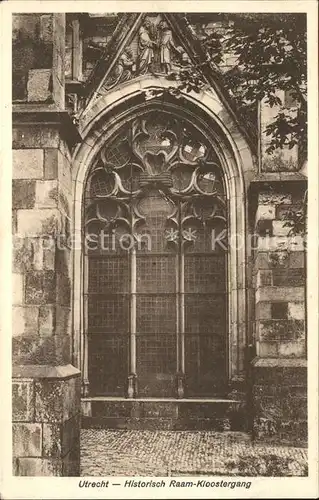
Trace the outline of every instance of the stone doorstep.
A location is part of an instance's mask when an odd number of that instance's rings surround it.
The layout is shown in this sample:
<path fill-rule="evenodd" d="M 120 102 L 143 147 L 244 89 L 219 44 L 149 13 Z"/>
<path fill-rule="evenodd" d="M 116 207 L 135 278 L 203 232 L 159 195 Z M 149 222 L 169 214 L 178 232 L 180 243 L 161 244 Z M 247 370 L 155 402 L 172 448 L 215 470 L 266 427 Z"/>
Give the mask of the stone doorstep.
<path fill-rule="evenodd" d="M 191 419 L 179 418 L 146 418 L 104 417 L 82 417 L 82 429 L 89 429 L 93 428 L 97 429 L 122 430 L 155 430 L 194 431 L 208 430 L 218 432 L 228 431 L 232 432 L 241 431 L 247 431 L 244 419 L 236 421 L 226 417 L 217 419 L 207 418 L 195 418 Z"/>

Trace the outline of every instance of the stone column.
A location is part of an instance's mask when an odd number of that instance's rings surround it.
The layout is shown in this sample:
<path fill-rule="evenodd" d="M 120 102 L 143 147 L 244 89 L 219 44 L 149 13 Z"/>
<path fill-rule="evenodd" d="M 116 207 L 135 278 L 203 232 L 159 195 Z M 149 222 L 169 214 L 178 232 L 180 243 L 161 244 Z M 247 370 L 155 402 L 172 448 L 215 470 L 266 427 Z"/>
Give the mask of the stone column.
<path fill-rule="evenodd" d="M 19 19 L 20 31 L 29 30 L 29 42 L 39 48 L 39 38 L 46 36 L 46 45 L 51 47 L 51 83 L 47 89 L 50 95 L 45 100 L 39 82 L 32 89 L 28 79 L 26 102 L 13 105 L 13 308 L 13 471 L 15 475 L 32 476 L 67 476 L 79 474 L 80 388 L 80 371 L 72 365 L 71 296 L 72 278 L 70 268 L 70 239 L 72 192 L 70 147 L 79 139 L 72 123 L 64 109 L 64 57 L 63 53 L 64 33 L 64 14 L 44 15 L 39 14 L 34 23 L 27 19 Z M 33 33 L 30 27 L 38 24 Z"/>

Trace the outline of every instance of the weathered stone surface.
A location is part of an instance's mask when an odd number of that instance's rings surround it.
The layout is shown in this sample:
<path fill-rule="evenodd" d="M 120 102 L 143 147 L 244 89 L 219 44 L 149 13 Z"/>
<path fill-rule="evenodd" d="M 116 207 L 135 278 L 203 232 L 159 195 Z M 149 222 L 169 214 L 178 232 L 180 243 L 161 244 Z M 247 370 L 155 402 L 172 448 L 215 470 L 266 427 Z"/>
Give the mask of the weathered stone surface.
<path fill-rule="evenodd" d="M 260 302 L 256 304 L 255 312 L 256 314 L 256 320 L 261 319 L 271 319 L 271 303 L 269 302 Z"/>
<path fill-rule="evenodd" d="M 34 207 L 35 201 L 35 180 L 14 179 L 12 185 L 12 207 L 15 209 L 29 209 Z"/>
<path fill-rule="evenodd" d="M 281 342 L 278 346 L 278 355 L 284 357 L 304 357 L 306 354 L 306 349 L 305 342 L 300 341 L 298 342 L 288 341 L 290 342 Z"/>
<path fill-rule="evenodd" d="M 14 305 L 19 305 L 23 303 L 24 293 L 24 277 L 22 274 L 14 273 L 12 275 L 12 292 L 13 294 L 12 301 Z"/>
<path fill-rule="evenodd" d="M 56 247 L 56 241 L 51 238 L 46 240 L 46 242 L 43 253 L 43 269 L 48 270 L 55 270 Z"/>
<path fill-rule="evenodd" d="M 257 288 L 265 286 L 271 286 L 273 285 L 272 280 L 272 271 L 270 270 L 259 270 L 257 273 L 257 282 L 256 284 Z"/>
<path fill-rule="evenodd" d="M 279 387 L 286 386 L 302 386 L 306 388 L 307 380 L 307 365 L 305 359 L 281 358 L 279 357 L 271 359 L 256 358 L 258 363 L 263 363 L 263 365 L 253 365 L 254 383 L 258 385 L 267 385 L 265 386 L 274 385 Z"/>
<path fill-rule="evenodd" d="M 17 231 L 17 210 L 12 210 L 12 233 L 14 236 Z"/>
<path fill-rule="evenodd" d="M 256 214 L 256 221 L 268 219 L 266 220 L 274 220 L 276 215 L 276 210 L 274 205 L 266 204 L 264 205 L 258 205 L 258 206 Z"/>
<path fill-rule="evenodd" d="M 54 305 L 49 305 L 47 306 L 41 306 L 39 309 L 39 332 L 40 336 L 49 336 L 54 334 L 55 328 L 55 320 L 56 314 Z"/>
<path fill-rule="evenodd" d="M 266 204 L 274 205 L 291 204 L 292 202 L 292 195 L 290 194 L 277 193 L 269 192 L 262 192 L 264 193 L 259 193 L 258 198 L 258 203 L 261 205 L 268 205 Z"/>
<path fill-rule="evenodd" d="M 274 220 L 272 223 L 272 230 L 273 230 L 272 234 L 275 236 L 287 236 L 290 234 L 291 228 L 288 226 L 287 226 L 285 221 Z"/>
<path fill-rule="evenodd" d="M 28 148 L 26 149 L 39 148 L 58 148 L 60 140 L 58 128 L 51 126 L 42 124 L 42 125 L 29 126 L 25 127 L 13 127 L 12 135 L 13 143 L 13 149 Z M 14 177 L 17 178 L 43 178 L 43 150 L 41 150 L 41 155 L 42 159 L 41 166 L 41 176 L 35 176 L 25 175 L 22 177 Z"/>
<path fill-rule="evenodd" d="M 40 17 L 40 23 L 39 36 L 40 40 L 44 41 L 44 42 L 48 43 L 52 42 L 53 34 L 53 15 L 51 14 L 42 14 Z"/>
<path fill-rule="evenodd" d="M 26 274 L 25 297 L 26 304 L 47 304 L 54 303 L 55 299 L 56 287 L 56 277 L 54 271 L 28 271 Z"/>
<path fill-rule="evenodd" d="M 305 333 L 304 326 L 304 321 L 298 320 L 279 320 L 273 319 L 271 320 L 260 320 L 257 326 L 260 340 L 270 341 L 273 340 L 296 340 L 304 338 Z"/>
<path fill-rule="evenodd" d="M 68 454 L 63 458 L 63 476 L 68 477 L 79 477 L 80 475 L 80 448 L 79 443 L 76 447 L 72 448 Z"/>
<path fill-rule="evenodd" d="M 64 403 L 63 412 L 63 419 L 64 421 L 68 420 L 73 417 L 78 415 L 80 411 L 81 399 L 81 382 L 80 377 L 74 377 L 66 380 L 63 388 L 64 393 L 64 397 L 63 399 Z"/>
<path fill-rule="evenodd" d="M 296 251 L 289 254 L 289 267 L 292 268 L 301 268 L 305 267 L 306 258 L 305 256 L 305 252 L 303 251 Z"/>
<path fill-rule="evenodd" d="M 289 253 L 286 251 L 277 251 L 273 252 L 268 253 L 268 259 L 269 267 L 272 268 L 286 268 L 289 264 Z"/>
<path fill-rule="evenodd" d="M 70 306 L 71 298 L 71 282 L 70 277 L 64 274 L 58 273 L 56 275 L 57 289 L 58 293 L 57 298 L 58 303 L 67 307 Z"/>
<path fill-rule="evenodd" d="M 57 381 L 45 380 L 39 381 L 35 383 L 35 397 L 36 405 L 35 416 L 36 420 L 49 423 L 62 423 L 77 415 L 80 410 L 80 377 L 75 377 L 65 380 Z"/>
<path fill-rule="evenodd" d="M 78 414 L 68 420 L 63 424 L 62 429 L 62 456 L 64 457 L 72 450 L 78 448 L 80 440 L 80 423 L 81 417 L 79 412 Z"/>
<path fill-rule="evenodd" d="M 69 307 L 65 307 L 59 304 L 56 307 L 56 333 L 62 335 L 71 335 L 71 310 Z"/>
<path fill-rule="evenodd" d="M 43 150 L 41 149 L 13 149 L 13 174 L 12 172 L 13 179 L 41 179 L 43 176 Z M 39 144 L 34 147 L 39 148 Z"/>
<path fill-rule="evenodd" d="M 17 457 L 37 457 L 41 456 L 42 452 L 42 428 L 41 424 L 37 423 L 13 423 L 13 455 Z"/>
<path fill-rule="evenodd" d="M 273 269 L 273 286 L 295 286 L 299 287 L 305 285 L 305 273 L 304 269 L 291 268 L 289 269 Z"/>
<path fill-rule="evenodd" d="M 80 377 L 80 371 L 76 368 L 70 364 L 65 365 L 27 365 L 29 366 L 22 365 L 13 367 L 12 371 L 13 377 L 18 378 L 30 378 L 39 380 L 42 379 L 65 379 L 71 377 Z"/>
<path fill-rule="evenodd" d="M 13 306 L 13 336 L 30 335 L 34 335 L 38 330 L 38 321 L 39 311 L 37 307 L 33 306 Z"/>
<path fill-rule="evenodd" d="M 62 426 L 59 424 L 43 423 L 43 457 L 62 457 Z"/>
<path fill-rule="evenodd" d="M 36 184 L 35 203 L 35 207 L 39 209 L 42 208 L 53 208 L 57 207 L 58 203 L 58 185 L 56 180 L 48 180 L 44 181 L 37 181 Z"/>
<path fill-rule="evenodd" d="M 262 166 L 262 172 L 281 172 L 288 171 L 292 172 L 294 171 L 298 171 L 299 167 L 297 159 L 297 148 L 295 147 L 289 152 L 283 149 L 284 150 L 277 150 L 274 154 L 270 155 L 263 153 Z"/>
<path fill-rule="evenodd" d="M 49 180 L 53 180 L 58 178 L 58 151 L 60 151 L 56 148 L 48 148 L 44 150 L 44 179 Z"/>
<path fill-rule="evenodd" d="M 302 302 L 289 302 L 288 305 L 288 319 L 304 320 L 305 318 L 305 304 Z"/>
<path fill-rule="evenodd" d="M 13 237 L 13 272 L 26 272 L 30 270 L 34 270 L 53 269 L 51 253 L 54 255 L 55 245 L 55 240 L 51 237 L 46 238 L 38 237 L 21 237 L 17 235 Z"/>
<path fill-rule="evenodd" d="M 20 237 L 34 237 L 38 236 L 49 237 L 56 234 L 59 227 L 60 215 L 57 209 L 35 209 L 29 210 L 17 210 L 17 232 Z"/>
<path fill-rule="evenodd" d="M 269 253 L 267 252 L 257 252 L 257 254 L 254 263 L 254 268 L 257 269 L 269 269 L 269 263 L 268 259 Z"/>
<path fill-rule="evenodd" d="M 268 219 L 259 219 L 256 223 L 256 232 L 259 236 L 263 237 L 268 236 L 272 236 L 272 220 Z M 259 249 L 259 244 L 258 247 Z"/>
<path fill-rule="evenodd" d="M 18 236 L 14 236 L 12 240 L 12 252 L 13 262 L 12 264 L 14 273 L 22 273 L 32 268 L 33 260 L 33 253 L 34 255 L 32 241 L 30 238 L 25 238 Z"/>
<path fill-rule="evenodd" d="M 52 69 L 30 69 L 28 74 L 27 93 L 28 99 L 27 97 L 28 102 L 44 102 L 49 100 L 52 94 L 50 87 L 50 81 L 52 73 Z"/>
<path fill-rule="evenodd" d="M 59 381 L 43 380 L 35 382 L 35 417 L 36 421 L 51 423 L 56 423 L 63 422 L 64 389 L 65 381 Z"/>
<path fill-rule="evenodd" d="M 34 458 L 18 458 L 18 468 L 19 476 L 62 476 L 62 461 L 58 459 Z"/>
<path fill-rule="evenodd" d="M 283 445 L 287 444 L 291 446 L 307 446 L 307 421 L 303 420 L 297 421 L 293 419 L 289 420 L 276 419 L 264 417 L 258 417 L 254 419 L 253 433 L 254 433 L 254 442 L 273 443 L 279 443 Z"/>
<path fill-rule="evenodd" d="M 20 421 L 24 422 L 28 421 L 32 421 L 34 416 L 34 403 L 33 399 L 34 395 L 33 381 L 27 381 L 13 380 L 12 387 L 12 418 L 15 423 Z"/>
<path fill-rule="evenodd" d="M 288 303 L 284 302 L 275 302 L 271 304 L 271 318 L 274 319 L 288 319 Z M 300 318 L 295 318 L 298 319 Z"/>
<path fill-rule="evenodd" d="M 269 226 L 268 236 L 266 231 L 260 233 L 260 237 L 258 239 L 258 251 L 264 252 L 287 251 L 302 251 L 304 248 L 304 242 L 303 237 L 299 235 L 287 236 L 272 236 L 270 228 Z"/>
<path fill-rule="evenodd" d="M 306 392 L 304 397 L 294 397 L 289 394 L 285 395 L 287 396 L 276 394 L 273 396 L 254 396 L 255 410 L 257 415 L 261 414 L 265 417 L 274 417 L 281 418 L 285 420 L 293 419 L 300 420 L 305 420 L 307 417 L 307 403 Z"/>
<path fill-rule="evenodd" d="M 306 427 L 307 407 L 307 366 L 305 360 L 294 357 L 276 358 L 263 359 L 257 358 L 252 363 L 253 386 L 252 390 L 253 412 L 253 432 L 255 440 L 260 440 L 291 444 L 298 443 L 304 445 L 307 439 Z M 282 355 L 280 350 L 284 343 L 278 342 L 278 356 Z M 295 342 L 287 342 L 287 345 L 291 345 Z M 285 352 L 285 356 L 290 355 Z"/>
<path fill-rule="evenodd" d="M 257 355 L 261 357 L 276 357 L 278 354 L 278 342 L 259 342 L 258 340 L 257 345 Z"/>
<path fill-rule="evenodd" d="M 284 287 L 275 286 L 271 287 L 267 287 L 259 288 L 256 292 L 256 303 L 263 301 L 267 302 L 272 301 L 283 301 L 287 302 L 288 300 L 298 302 L 304 300 L 305 292 L 304 287 Z"/>

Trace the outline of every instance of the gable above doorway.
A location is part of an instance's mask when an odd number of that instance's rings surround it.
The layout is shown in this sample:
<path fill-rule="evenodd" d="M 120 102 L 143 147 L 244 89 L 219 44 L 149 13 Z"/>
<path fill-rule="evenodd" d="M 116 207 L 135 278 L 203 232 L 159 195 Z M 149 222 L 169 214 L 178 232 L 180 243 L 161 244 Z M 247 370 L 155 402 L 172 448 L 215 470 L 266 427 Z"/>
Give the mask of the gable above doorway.
<path fill-rule="evenodd" d="M 243 121 L 223 83 L 223 72 L 230 68 L 230 61 L 226 58 L 218 67 L 204 48 L 203 40 L 208 33 L 214 31 L 221 33 L 226 27 L 214 18 L 203 20 L 177 13 L 143 13 L 101 14 L 97 15 L 83 14 L 79 24 L 83 32 L 82 55 L 82 73 L 78 81 L 67 80 L 67 99 L 76 120 L 81 118 L 100 97 L 107 95 L 129 81 L 136 81 L 147 76 L 154 78 L 154 81 L 166 80 L 171 91 L 177 88 L 187 93 L 195 87 L 209 91 L 238 125 L 253 151 L 256 145 L 256 128 Z M 184 84 L 186 73 L 192 81 L 191 88 Z"/>

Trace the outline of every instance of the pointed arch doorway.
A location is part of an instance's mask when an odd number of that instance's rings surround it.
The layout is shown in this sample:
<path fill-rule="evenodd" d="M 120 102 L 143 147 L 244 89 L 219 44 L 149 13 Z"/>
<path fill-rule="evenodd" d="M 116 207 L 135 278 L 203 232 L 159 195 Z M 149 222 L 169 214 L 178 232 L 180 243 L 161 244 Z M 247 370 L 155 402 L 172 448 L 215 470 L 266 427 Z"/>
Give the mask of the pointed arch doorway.
<path fill-rule="evenodd" d="M 93 161 L 87 177 L 83 203 L 84 275 L 84 347 L 86 351 L 86 382 L 90 396 L 145 397 L 211 397 L 225 393 L 228 374 L 228 309 L 227 264 L 228 204 L 223 173 L 218 153 L 206 133 L 192 122 L 162 108 L 142 111 L 127 121 L 102 146 Z"/>

